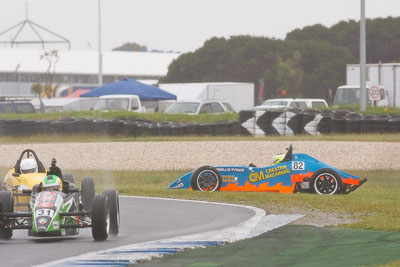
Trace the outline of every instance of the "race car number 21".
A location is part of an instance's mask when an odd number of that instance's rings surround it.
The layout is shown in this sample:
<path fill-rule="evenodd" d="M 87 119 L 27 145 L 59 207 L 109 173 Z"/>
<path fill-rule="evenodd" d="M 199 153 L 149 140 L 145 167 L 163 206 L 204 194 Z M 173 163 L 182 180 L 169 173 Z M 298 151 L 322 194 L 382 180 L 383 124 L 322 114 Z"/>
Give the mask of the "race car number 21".
<path fill-rule="evenodd" d="M 304 170 L 305 168 L 305 163 L 303 162 L 297 161 L 293 161 L 292 164 L 292 170 Z"/>

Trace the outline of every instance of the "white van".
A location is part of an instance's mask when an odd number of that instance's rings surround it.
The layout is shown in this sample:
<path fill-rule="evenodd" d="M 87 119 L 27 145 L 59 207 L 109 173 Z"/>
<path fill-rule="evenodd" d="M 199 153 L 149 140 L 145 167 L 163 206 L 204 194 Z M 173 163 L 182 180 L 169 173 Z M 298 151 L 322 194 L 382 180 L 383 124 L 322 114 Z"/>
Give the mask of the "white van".
<path fill-rule="evenodd" d="M 293 98 L 278 98 L 276 99 L 270 99 L 266 100 L 260 105 L 255 107 L 254 109 L 257 110 L 281 109 L 296 109 L 317 108 L 321 108 L 319 107 L 327 108 L 328 106 L 327 102 L 323 99 Z"/>
<path fill-rule="evenodd" d="M 336 106 L 343 105 L 360 104 L 360 85 L 344 85 L 337 88 L 335 96 L 333 105 Z M 366 96 L 368 105 L 378 106 L 379 107 L 383 107 L 388 106 L 388 95 L 387 90 L 385 90 L 384 86 L 380 85 L 373 85 L 373 86 L 366 84 Z"/>
<path fill-rule="evenodd" d="M 126 110 L 136 112 L 144 112 L 144 107 L 142 107 L 141 102 L 139 96 L 135 95 L 121 94 L 123 95 L 108 95 L 100 96 L 94 107 L 94 110 L 105 110 L 103 111 L 112 110 Z"/>

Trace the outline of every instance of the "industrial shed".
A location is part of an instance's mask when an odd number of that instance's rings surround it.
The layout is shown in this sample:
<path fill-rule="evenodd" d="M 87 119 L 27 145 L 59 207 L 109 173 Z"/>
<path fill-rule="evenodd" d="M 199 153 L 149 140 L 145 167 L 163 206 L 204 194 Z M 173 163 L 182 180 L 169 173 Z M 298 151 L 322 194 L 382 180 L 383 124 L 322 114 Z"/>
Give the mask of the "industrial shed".
<path fill-rule="evenodd" d="M 109 83 L 126 78 L 132 78 L 148 84 L 156 84 L 161 77 L 167 75 L 168 65 L 181 54 L 175 53 L 147 52 L 103 51 L 103 84 Z M 0 49 L 0 95 L 31 95 L 30 90 L 32 83 L 37 82 L 45 83 L 46 79 L 46 74 L 48 67 L 48 62 L 40 58 L 47 50 L 34 50 L 10 48 Z M 54 70 L 54 84 L 60 84 L 60 86 L 73 86 L 75 87 L 84 86 L 98 87 L 98 52 L 93 50 L 82 51 L 61 50 L 57 52 L 59 57 Z"/>

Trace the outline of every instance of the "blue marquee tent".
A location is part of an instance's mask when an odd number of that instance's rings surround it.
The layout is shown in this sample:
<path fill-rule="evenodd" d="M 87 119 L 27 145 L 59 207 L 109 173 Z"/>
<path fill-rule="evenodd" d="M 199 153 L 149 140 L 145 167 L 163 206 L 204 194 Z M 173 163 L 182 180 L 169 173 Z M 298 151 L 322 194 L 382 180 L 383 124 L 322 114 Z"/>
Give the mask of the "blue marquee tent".
<path fill-rule="evenodd" d="M 161 89 L 157 87 L 139 82 L 133 79 L 128 78 L 112 83 L 93 89 L 90 91 L 81 95 L 80 97 L 97 97 L 105 95 L 128 94 L 133 94 L 138 95 L 141 100 L 177 100 L 176 96 Z"/>

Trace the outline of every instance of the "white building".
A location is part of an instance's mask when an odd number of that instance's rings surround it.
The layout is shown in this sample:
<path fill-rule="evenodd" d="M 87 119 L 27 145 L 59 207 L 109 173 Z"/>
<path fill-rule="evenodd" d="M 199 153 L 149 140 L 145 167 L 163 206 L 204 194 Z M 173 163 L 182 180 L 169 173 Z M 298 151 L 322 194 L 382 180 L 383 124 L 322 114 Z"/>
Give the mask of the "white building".
<path fill-rule="evenodd" d="M 175 53 L 143 52 L 107 51 L 103 51 L 103 84 L 109 83 L 126 78 L 132 78 L 148 84 L 156 84 L 160 78 L 166 75 L 168 71 L 168 65 L 181 54 Z M 30 90 L 32 83 L 39 82 L 44 83 L 46 80 L 46 74 L 48 71 L 49 63 L 40 57 L 50 50 L 34 50 L 5 48 L 7 49 L 0 49 L 0 95 L 31 95 Z M 93 50 L 83 51 L 61 50 L 57 52 L 58 56 L 58 60 L 51 69 L 54 74 L 53 84 L 58 84 L 61 86 L 72 86 L 95 87 L 98 85 L 98 51 Z"/>

